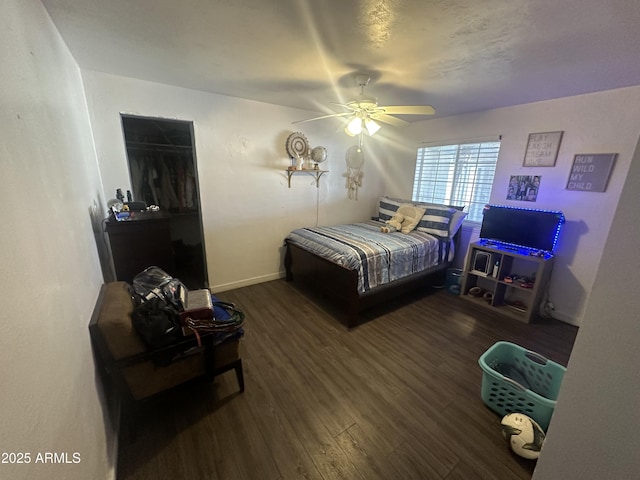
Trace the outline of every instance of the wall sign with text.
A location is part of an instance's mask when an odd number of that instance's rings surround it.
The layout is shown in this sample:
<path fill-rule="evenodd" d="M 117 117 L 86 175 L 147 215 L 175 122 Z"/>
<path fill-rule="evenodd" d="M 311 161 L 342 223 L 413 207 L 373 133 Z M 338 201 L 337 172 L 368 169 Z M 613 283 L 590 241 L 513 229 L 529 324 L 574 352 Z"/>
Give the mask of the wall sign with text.
<path fill-rule="evenodd" d="M 530 133 L 527 145 L 523 165 L 524 167 L 536 167 L 555 166 L 556 161 L 563 133 L 562 131 L 554 132 Z"/>
<path fill-rule="evenodd" d="M 579 154 L 575 155 L 573 164 L 566 188 L 568 190 L 603 192 L 606 190 L 607 185 L 617 154 Z"/>

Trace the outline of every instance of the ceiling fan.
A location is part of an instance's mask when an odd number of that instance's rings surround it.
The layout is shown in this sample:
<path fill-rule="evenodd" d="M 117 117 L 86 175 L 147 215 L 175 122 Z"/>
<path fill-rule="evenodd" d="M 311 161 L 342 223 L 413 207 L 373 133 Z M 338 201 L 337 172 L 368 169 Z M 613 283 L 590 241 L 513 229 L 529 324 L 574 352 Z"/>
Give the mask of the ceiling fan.
<path fill-rule="evenodd" d="M 335 117 L 348 117 L 345 124 L 345 132 L 351 136 L 359 135 L 366 131 L 372 137 L 381 127 L 380 122 L 395 126 L 405 126 L 410 123 L 392 115 L 435 115 L 435 110 L 431 105 L 415 106 L 382 106 L 378 104 L 377 98 L 364 94 L 364 88 L 369 84 L 371 77 L 366 74 L 358 74 L 354 77 L 361 90 L 359 95 L 345 104 L 333 103 L 344 108 L 346 112 L 325 115 L 295 122 L 300 123 Z"/>

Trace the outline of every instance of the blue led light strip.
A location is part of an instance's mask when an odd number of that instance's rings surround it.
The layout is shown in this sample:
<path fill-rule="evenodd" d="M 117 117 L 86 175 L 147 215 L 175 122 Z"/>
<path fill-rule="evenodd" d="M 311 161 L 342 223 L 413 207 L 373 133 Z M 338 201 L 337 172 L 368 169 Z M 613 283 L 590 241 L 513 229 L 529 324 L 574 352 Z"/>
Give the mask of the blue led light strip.
<path fill-rule="evenodd" d="M 559 236 L 560 231 L 562 226 L 566 220 L 562 211 L 556 211 L 530 208 L 509 206 L 505 205 L 487 204 L 484 208 L 485 211 L 493 207 L 503 209 L 509 209 L 521 211 L 525 211 L 538 212 L 557 215 L 559 220 L 556 227 L 553 238 L 552 246 L 551 250 L 539 250 L 549 255 L 553 255 Z M 485 238 L 484 241 L 488 243 L 492 243 L 499 246 L 514 247 L 530 252 L 538 250 L 532 247 L 523 245 L 500 241 L 501 240 L 489 239 Z"/>

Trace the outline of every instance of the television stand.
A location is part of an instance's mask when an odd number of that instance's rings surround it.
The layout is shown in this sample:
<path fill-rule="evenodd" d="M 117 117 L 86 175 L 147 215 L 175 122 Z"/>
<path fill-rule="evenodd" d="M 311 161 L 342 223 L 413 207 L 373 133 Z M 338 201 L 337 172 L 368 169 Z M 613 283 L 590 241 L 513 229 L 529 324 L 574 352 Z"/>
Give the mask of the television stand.
<path fill-rule="evenodd" d="M 485 240 L 469 244 L 461 284 L 461 297 L 484 308 L 488 308 L 520 321 L 528 323 L 539 313 L 540 306 L 550 278 L 554 257 L 551 253 L 538 251 L 490 243 Z"/>
<path fill-rule="evenodd" d="M 553 254 L 547 251 L 527 247 L 504 243 L 498 241 L 485 239 L 482 239 L 477 242 L 478 246 L 484 246 L 496 249 L 496 250 L 510 252 L 514 252 L 524 256 L 534 256 L 547 258 L 551 258 Z"/>

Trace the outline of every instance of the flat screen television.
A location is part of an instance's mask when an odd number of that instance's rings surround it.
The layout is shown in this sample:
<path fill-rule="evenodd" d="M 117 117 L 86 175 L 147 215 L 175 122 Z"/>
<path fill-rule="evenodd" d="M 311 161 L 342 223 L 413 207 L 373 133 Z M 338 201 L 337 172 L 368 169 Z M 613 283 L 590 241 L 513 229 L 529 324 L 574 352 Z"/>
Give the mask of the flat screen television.
<path fill-rule="evenodd" d="M 545 252 L 552 253 L 556 245 L 560 230 L 565 218 L 561 211 L 540 210 L 494 205 L 487 205 L 484 210 L 480 234 L 480 239 L 490 243 L 495 243 L 499 245 L 516 247 Z"/>

